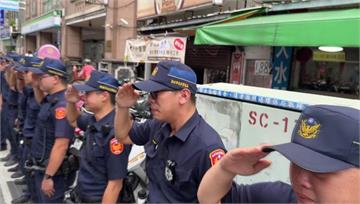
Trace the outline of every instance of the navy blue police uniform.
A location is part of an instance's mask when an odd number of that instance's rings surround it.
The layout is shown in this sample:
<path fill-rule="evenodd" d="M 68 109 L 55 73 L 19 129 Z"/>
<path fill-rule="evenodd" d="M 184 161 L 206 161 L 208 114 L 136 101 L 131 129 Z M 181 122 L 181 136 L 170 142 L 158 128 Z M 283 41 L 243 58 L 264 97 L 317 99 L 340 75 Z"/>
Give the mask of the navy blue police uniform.
<path fill-rule="evenodd" d="M 149 202 L 174 203 L 197 202 L 197 190 L 201 180 L 206 171 L 220 159 L 225 153 L 225 148 L 220 137 L 213 128 L 209 126 L 196 110 L 191 118 L 177 131 L 175 135 L 171 135 L 172 130 L 169 124 L 159 121 L 155 119 L 149 120 L 142 124 L 134 123 L 129 133 L 131 140 L 138 145 L 144 145 L 146 156 L 146 172 L 149 179 Z M 165 90 L 180 90 L 186 88 L 190 90 L 192 94 L 196 94 L 196 74 L 187 66 L 179 62 L 161 61 L 154 70 L 149 80 L 133 84 L 137 88 L 149 92 L 153 92 Z"/>
<path fill-rule="evenodd" d="M 40 109 L 40 105 L 38 103 L 35 98 L 34 92 L 32 87 L 26 86 L 23 92 L 26 98 L 24 123 L 22 131 L 23 137 L 23 141 L 24 145 L 22 157 L 23 161 L 29 161 L 32 159 L 31 154 L 31 149 L 32 139 L 35 134 L 35 128 L 38 114 Z M 40 201 L 37 195 L 36 190 L 34 175 L 29 171 L 25 171 L 26 179 L 27 183 L 28 191 L 23 193 L 25 194 L 29 193 L 31 197 L 32 202 L 36 203 Z M 22 66 L 18 66 L 18 71 L 25 72 L 29 72 L 28 67 L 32 67 L 34 68 L 39 67 L 43 60 L 39 58 L 35 57 L 24 57 L 24 63 L 20 62 Z"/>
<path fill-rule="evenodd" d="M 31 154 L 39 166 L 46 168 L 47 162 L 50 156 L 51 150 L 57 137 L 66 138 L 72 140 L 74 136 L 74 128 L 71 127 L 66 118 L 66 108 L 65 89 L 56 93 L 46 96 L 40 104 L 40 110 L 38 115 L 35 129 L 35 133 L 32 140 Z M 41 184 L 44 177 L 44 171 L 35 171 L 35 182 L 37 195 L 41 202 L 48 203 L 61 203 L 64 199 L 64 193 L 73 182 L 75 176 L 74 172 L 66 175 L 62 172 L 60 167 L 57 173 L 51 178 L 53 179 L 55 192 L 53 196 L 49 198 L 41 191 Z M 46 73 L 66 78 L 66 69 L 60 60 L 53 60 L 45 58 L 43 65 L 39 68 L 29 68 L 29 70 L 35 73 L 40 74 Z"/>
<path fill-rule="evenodd" d="M 24 159 L 23 154 L 24 156 L 24 145 L 23 131 L 24 123 L 26 115 L 26 107 L 27 95 L 26 96 L 27 89 L 31 88 L 29 87 L 24 86 L 22 90 L 17 90 L 18 94 L 17 105 L 18 109 L 17 120 L 16 134 L 18 136 L 16 137 L 18 145 L 18 154 L 19 164 L 22 170 L 22 173 L 24 173 L 24 168 L 23 170 L 25 160 Z M 15 62 L 15 70 L 18 72 L 23 72 L 23 66 L 25 63 L 25 59 L 24 57 L 20 57 L 20 59 Z M 18 79 L 17 77 L 17 80 L 24 80 L 22 79 Z M 17 87 L 20 88 L 22 87 Z"/>
<path fill-rule="evenodd" d="M 18 99 L 19 95 L 17 91 L 9 88 L 7 103 L 7 118 L 9 125 L 9 130 L 8 139 L 10 143 L 11 148 L 10 150 L 11 154 L 16 156 L 17 159 L 20 159 L 18 153 L 18 148 L 19 144 L 18 140 L 18 136 L 14 129 L 15 125 L 15 122 L 18 116 Z M 12 60 L 11 64 L 13 65 L 9 67 L 13 67 L 15 66 L 15 62 L 20 58 L 20 55 L 16 54 L 9 56 Z"/>
<path fill-rule="evenodd" d="M 240 185 L 233 183 L 230 191 L 224 197 L 221 201 L 223 203 L 297 203 L 296 196 L 292 189 L 290 185 L 279 181 L 274 182 L 264 182 L 248 185 Z"/>
<path fill-rule="evenodd" d="M 0 76 L 1 84 L 2 103 L 1 112 L 1 137 L 0 139 L 1 147 L 4 148 L 7 146 L 6 143 L 6 139 L 10 138 L 9 137 L 10 129 L 8 117 L 8 102 L 10 89 L 5 78 L 5 71 L 3 71 Z"/>
<path fill-rule="evenodd" d="M 86 140 L 85 145 L 80 152 L 80 165 L 77 183 L 77 194 L 81 201 L 85 203 L 101 202 L 103 196 L 109 180 L 125 179 L 127 175 L 127 171 L 128 157 L 131 149 L 131 145 L 126 145 L 120 144 L 114 136 L 114 125 L 115 109 L 99 120 L 97 122 L 93 114 L 83 113 L 78 117 L 77 122 L 78 127 L 85 132 L 85 136 Z M 115 94 L 119 84 L 113 77 L 107 74 L 93 71 L 90 78 L 84 85 L 76 84 L 73 86 L 80 91 L 107 91 L 110 93 Z"/>

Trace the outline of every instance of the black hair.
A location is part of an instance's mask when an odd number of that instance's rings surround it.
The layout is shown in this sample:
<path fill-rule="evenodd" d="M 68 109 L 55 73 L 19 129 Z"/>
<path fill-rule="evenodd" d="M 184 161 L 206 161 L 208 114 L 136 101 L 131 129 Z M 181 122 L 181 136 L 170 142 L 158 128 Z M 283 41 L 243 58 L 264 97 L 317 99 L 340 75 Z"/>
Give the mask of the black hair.
<path fill-rule="evenodd" d="M 196 97 L 195 93 L 191 93 L 190 99 L 193 104 L 195 105 L 196 103 Z"/>

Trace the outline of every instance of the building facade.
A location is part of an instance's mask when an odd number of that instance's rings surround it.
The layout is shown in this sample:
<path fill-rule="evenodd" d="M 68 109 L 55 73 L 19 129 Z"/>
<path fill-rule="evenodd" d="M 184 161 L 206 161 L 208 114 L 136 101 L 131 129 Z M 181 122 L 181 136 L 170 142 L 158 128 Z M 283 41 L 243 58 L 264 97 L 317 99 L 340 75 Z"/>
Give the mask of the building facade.
<path fill-rule="evenodd" d="M 119 1 L 115 0 L 103 1 L 75 0 L 66 0 L 64 6 L 65 14 L 62 29 L 62 56 L 71 60 L 78 60 L 88 58 L 97 63 L 104 61 L 115 61 L 119 62 L 123 61 L 125 43 L 126 39 L 136 37 L 136 31 L 135 27 L 136 19 L 136 1 L 126 0 L 128 1 Z"/>
<path fill-rule="evenodd" d="M 25 21 L 22 26 L 21 33 L 24 39 L 24 50 L 27 52 L 34 52 L 40 47 L 45 44 L 52 44 L 60 48 L 61 42 L 61 33 L 62 11 L 62 1 L 52 0 L 26 0 L 25 15 Z"/>

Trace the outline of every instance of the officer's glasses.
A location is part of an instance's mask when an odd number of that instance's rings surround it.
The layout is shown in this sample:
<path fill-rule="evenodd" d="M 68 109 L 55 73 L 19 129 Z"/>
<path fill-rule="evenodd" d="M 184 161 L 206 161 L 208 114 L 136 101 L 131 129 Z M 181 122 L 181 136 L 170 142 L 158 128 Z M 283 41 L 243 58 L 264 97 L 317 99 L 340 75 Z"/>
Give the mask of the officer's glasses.
<path fill-rule="evenodd" d="M 150 91 L 149 96 L 154 100 L 156 100 L 158 98 L 159 94 L 163 92 L 169 91 L 171 90 L 159 90 L 161 91 L 151 92 Z"/>
<path fill-rule="evenodd" d="M 158 94 L 162 91 L 157 91 L 155 92 L 150 92 L 149 95 L 151 98 L 151 99 L 156 100 L 158 98 Z"/>

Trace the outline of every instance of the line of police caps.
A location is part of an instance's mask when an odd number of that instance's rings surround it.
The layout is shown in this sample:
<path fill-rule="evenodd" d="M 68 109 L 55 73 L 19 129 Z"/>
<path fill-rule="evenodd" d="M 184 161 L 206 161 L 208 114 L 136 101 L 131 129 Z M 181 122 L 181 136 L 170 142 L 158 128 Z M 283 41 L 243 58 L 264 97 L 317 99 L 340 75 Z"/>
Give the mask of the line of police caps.
<path fill-rule="evenodd" d="M 99 122 L 95 121 L 93 116 L 89 114 L 82 114 L 78 121 L 77 125 L 93 137 L 88 137 L 86 144 L 92 147 L 82 152 L 81 172 L 77 181 L 77 194 L 83 194 L 77 196 L 78 202 L 100 202 L 109 178 L 110 179 L 126 178 L 128 157 L 131 147 L 132 146 L 119 144 L 115 137 L 112 129 L 114 114 L 114 110 Z M 46 169 L 55 139 L 58 135 L 73 140 L 74 130 L 66 119 L 66 112 L 65 87 L 61 91 L 49 94 L 43 99 L 36 121 L 33 125 L 36 125 L 33 135 L 31 150 L 31 156 L 33 160 L 33 165 Z M 35 173 L 35 185 L 33 188 L 39 189 L 31 197 L 34 202 L 62 202 L 64 197 L 64 193 L 72 183 L 75 177 L 74 172 L 64 172 L 64 161 L 55 175 L 47 175 L 44 171 Z M 42 75 L 46 74 L 60 77 L 64 82 L 67 78 L 66 66 L 60 61 L 55 59 L 21 56 L 13 52 L 10 52 L 0 58 L 2 62 L 6 61 L 5 69 L 13 68 L 18 72 L 31 72 L 37 75 Z M 92 90 L 102 90 L 115 94 L 119 85 L 118 81 L 109 74 L 101 73 L 95 71 L 92 75 L 92 79 L 87 82 L 87 85 L 76 85 L 79 89 L 86 88 L 85 92 L 90 91 L 88 88 L 93 86 Z M 44 178 L 53 180 L 55 184 L 55 191 L 47 195 L 40 191 L 42 188 Z M 69 167 L 71 171 L 77 169 Z M 123 198 L 122 202 L 127 201 Z M 101 145 L 104 143 L 110 145 Z M 56 188 L 61 185 L 60 189 Z"/>
<path fill-rule="evenodd" d="M 172 137 L 168 137 L 171 133 L 172 129 L 168 124 L 153 120 L 149 120 L 142 124 L 135 124 L 127 134 L 133 143 L 140 145 L 144 145 L 147 156 L 146 170 L 150 180 L 149 189 L 150 189 L 149 202 L 197 202 L 196 193 L 197 187 L 200 182 L 203 175 L 210 167 L 219 161 L 225 154 L 225 149 L 218 134 L 195 112 L 178 132 Z M 166 93 L 156 93 L 157 91 L 166 90 L 180 90 L 180 94 L 187 95 L 189 91 L 192 95 L 196 93 L 196 76 L 190 68 L 183 64 L 175 62 L 160 62 L 154 70 L 150 80 L 135 84 L 136 88 L 152 93 L 151 100 L 159 99 L 163 99 Z M 103 78 L 101 74 L 95 74 L 96 72 L 91 76 L 90 80 L 83 85 L 76 85 L 75 88 L 87 92 L 97 90 L 104 90 L 116 94 L 118 85 L 112 84 L 110 78 Z M 296 202 L 294 194 L 289 185 L 277 183 L 276 185 L 271 185 L 272 190 L 277 192 L 278 195 L 288 195 L 277 201 Z M 124 145 L 116 143 L 116 140 L 110 139 L 109 143 L 114 145 L 108 145 L 110 154 L 122 154 L 124 149 Z M 59 70 L 57 66 L 48 66 L 40 71 L 60 76 L 65 76 L 66 70 Z M 307 110 L 314 112 L 319 109 L 323 110 L 322 106 L 314 106 Z M 120 88 L 129 91 L 131 88 L 127 83 Z M 203 150 L 203 143 L 206 143 L 205 154 Z M 78 119 L 78 125 L 82 126 L 82 121 Z M 293 136 L 297 134 L 298 130 L 294 129 Z M 86 129 L 96 130 L 98 128 L 94 127 Z M 351 114 L 357 111 L 351 109 Z M 64 118 L 64 113 L 59 115 Z M 82 119 L 86 121 L 88 116 Z M 350 133 L 348 137 L 354 137 Z M 284 155 L 292 161 L 293 159 Z M 300 117 L 307 117 L 305 114 Z M 196 135 L 196 137 L 191 137 L 191 135 Z M 356 165 L 358 167 L 358 158 Z M 115 169 L 120 167 L 116 165 Z M 353 154 L 351 158 L 355 158 Z"/>
<path fill-rule="evenodd" d="M 133 128 L 129 133 L 133 142 L 139 145 L 144 145 L 148 160 L 146 168 L 146 172 L 150 180 L 150 187 L 149 202 L 194 202 L 197 200 L 196 195 L 196 187 L 199 183 L 200 179 L 207 169 L 216 163 L 225 153 L 225 148 L 219 136 L 204 120 L 197 112 L 195 108 L 191 116 L 178 133 L 171 138 L 165 136 L 171 134 L 171 128 L 169 124 L 156 120 L 147 121 L 143 124 L 139 125 L 135 124 Z M 141 89 L 154 94 L 161 89 L 170 91 L 175 90 L 184 90 L 186 87 L 186 93 L 194 96 L 196 92 L 196 75 L 192 69 L 180 62 L 164 61 L 159 63 L 152 73 L 152 80 L 134 84 L 135 88 Z M 47 74 L 57 76 L 63 78 L 67 77 L 66 68 L 60 60 L 46 59 L 42 60 L 36 57 L 24 57 L 23 60 L 12 60 L 7 55 L 4 59 L 10 60 L 17 70 L 22 71 L 28 71 L 38 74 Z M 89 92 L 96 90 L 100 90 L 115 94 L 119 85 L 116 79 L 109 75 L 98 72 L 93 72 L 89 80 L 85 84 L 73 86 L 80 91 Z M 80 163 L 80 168 L 79 179 L 84 175 L 89 174 L 93 179 L 104 178 L 98 174 L 95 177 L 92 167 L 98 168 L 105 166 L 108 176 L 112 174 L 122 177 L 126 177 L 126 170 L 127 160 L 123 159 L 125 164 L 121 165 L 91 165 L 86 174 L 81 172 L 84 163 Z M 112 134 L 109 139 L 109 145 L 105 145 L 110 155 L 124 155 L 127 157 L 130 148 L 126 145 L 119 144 Z M 79 190 L 83 197 L 92 197 L 91 192 L 97 187 L 92 180 L 88 182 L 84 179 L 85 182 L 78 182 Z M 49 154 L 52 147 L 46 147 L 45 151 L 39 152 L 45 147 L 40 141 L 32 141 L 39 144 L 37 148 L 32 148 L 32 154 L 37 160 L 46 157 L 43 153 Z M 82 121 L 87 121 L 93 116 L 84 116 L 77 119 L 77 125 L 88 131 L 96 130 L 101 131 L 104 124 L 93 125 L 91 129 L 89 126 L 82 125 Z M 58 120 L 64 120 L 66 113 L 63 107 L 67 105 L 62 104 L 62 107 L 55 108 L 54 118 Z M 111 121 L 110 125 L 113 125 L 114 111 L 105 123 Z M 93 159 L 98 153 L 104 151 L 94 151 L 88 155 Z M 172 149 L 167 149 L 168 142 L 172 144 Z M 50 94 L 46 99 L 51 101 L 53 99 Z M 62 127 L 61 131 L 64 135 L 64 129 L 70 129 Z M 201 165 L 194 164 L 201 160 Z M 86 143 L 92 145 L 89 139 Z M 93 124 L 97 124 L 93 117 Z M 44 175 L 48 177 L 53 177 L 53 175 Z M 39 118 L 42 118 L 40 109 Z M 82 185 L 82 183 L 87 183 L 90 185 Z M 192 170 L 195 165 L 197 170 Z M 89 151 L 81 151 L 85 154 Z M 160 168 L 152 168 L 157 165 Z M 47 124 L 45 120 L 41 123 Z M 104 169 L 97 171 L 104 172 Z M 45 125 L 38 123 L 39 126 Z M 156 95 L 151 97 L 155 99 Z M 198 135 L 192 137 L 189 135 Z M 104 188 L 104 182 L 101 187 Z"/>

